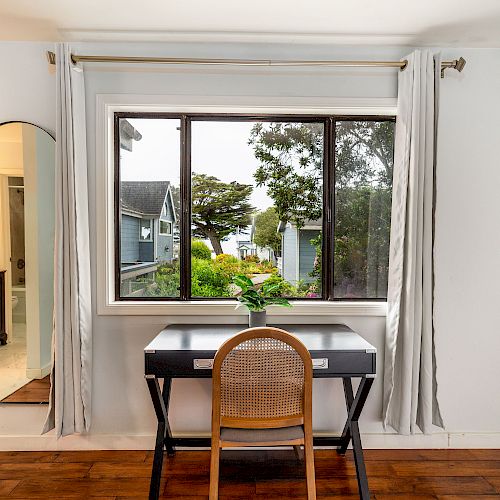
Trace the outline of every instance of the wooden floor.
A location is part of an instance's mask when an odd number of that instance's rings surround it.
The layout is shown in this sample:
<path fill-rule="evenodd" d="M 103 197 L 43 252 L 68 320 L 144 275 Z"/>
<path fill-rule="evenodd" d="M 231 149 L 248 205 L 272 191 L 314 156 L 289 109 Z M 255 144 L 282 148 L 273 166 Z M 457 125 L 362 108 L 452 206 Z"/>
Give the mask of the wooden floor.
<path fill-rule="evenodd" d="M 13 393 L 3 399 L 0 403 L 17 403 L 32 404 L 39 403 L 46 404 L 49 402 L 50 384 L 50 376 L 47 376 L 42 379 L 34 379 Z"/>
<path fill-rule="evenodd" d="M 143 499 L 147 498 L 153 453 L 144 451 L 85 451 L 81 452 L 0 452 L 0 498 L 35 499 L 90 499 L 94 500 Z M 429 499 L 450 500 L 487 500 L 500 498 L 500 450 L 366 450 L 365 455 L 372 498 L 379 500 Z M 220 495 L 221 500 L 238 499 L 269 500 L 306 498 L 303 465 L 296 460 L 292 450 L 270 451 L 228 451 L 222 453 Z M 209 452 L 184 451 L 171 458 L 165 457 L 164 478 L 161 489 L 164 498 L 176 498 L 182 500 L 207 500 L 209 480 Z M 318 450 L 315 455 L 318 499 L 357 499 L 357 486 L 352 455 L 348 454 L 345 459 L 337 456 L 334 450 Z"/>

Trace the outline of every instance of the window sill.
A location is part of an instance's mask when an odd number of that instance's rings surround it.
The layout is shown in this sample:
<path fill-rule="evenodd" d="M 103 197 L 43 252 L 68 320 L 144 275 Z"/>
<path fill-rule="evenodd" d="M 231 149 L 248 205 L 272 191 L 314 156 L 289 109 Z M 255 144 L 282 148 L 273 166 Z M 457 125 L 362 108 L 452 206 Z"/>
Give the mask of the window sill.
<path fill-rule="evenodd" d="M 100 304 L 98 308 L 98 315 L 128 315 L 151 316 L 216 316 L 221 315 L 225 316 L 238 317 L 247 315 L 247 310 L 243 306 L 236 309 L 237 301 L 177 301 L 160 303 L 151 301 L 132 302 L 120 301 L 116 301 L 105 304 Z M 292 308 L 273 306 L 268 308 L 268 315 L 285 316 L 333 316 L 373 316 L 386 317 L 387 302 L 373 301 L 332 302 L 322 301 L 295 301 Z"/>

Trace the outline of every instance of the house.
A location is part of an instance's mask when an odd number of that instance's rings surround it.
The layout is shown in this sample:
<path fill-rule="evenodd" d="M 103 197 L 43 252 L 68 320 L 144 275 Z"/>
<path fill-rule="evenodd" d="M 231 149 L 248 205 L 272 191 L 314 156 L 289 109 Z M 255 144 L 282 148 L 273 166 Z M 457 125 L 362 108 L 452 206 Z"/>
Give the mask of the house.
<path fill-rule="evenodd" d="M 159 264 L 166 262 L 170 263 L 178 257 L 178 245 L 175 240 L 174 229 L 176 218 L 171 186 L 169 181 L 126 181 L 121 183 L 121 219 L 120 224 L 121 286 L 122 290 L 128 286 L 128 293 L 133 293 L 133 282 L 140 278 L 146 278 L 157 270 Z"/>
<path fill-rule="evenodd" d="M 311 282 L 315 279 L 309 275 L 314 267 L 316 256 L 316 252 L 315 247 L 311 244 L 311 240 L 315 238 L 320 234 L 322 227 L 322 219 L 315 220 L 306 220 L 303 226 L 299 228 L 291 222 L 286 222 L 280 221 L 277 230 L 281 235 L 282 240 L 281 249 L 281 256 L 278 260 L 278 269 L 280 274 L 284 279 L 292 284 L 296 285 L 298 281 Z"/>
<path fill-rule="evenodd" d="M 238 229 L 236 236 L 236 247 L 237 257 L 243 261 L 248 256 L 256 256 L 260 260 L 267 260 L 275 263 L 275 258 L 273 250 L 268 247 L 260 247 L 254 242 L 255 228 L 255 216 L 252 216 L 252 224 L 243 230 Z"/>
<path fill-rule="evenodd" d="M 255 219 L 256 218 L 252 217 L 252 221 L 250 225 L 241 229 L 238 227 L 236 234 L 236 247 L 237 257 L 242 260 L 249 256 L 257 255 L 257 245 L 253 242 L 253 238 L 255 231 Z"/>

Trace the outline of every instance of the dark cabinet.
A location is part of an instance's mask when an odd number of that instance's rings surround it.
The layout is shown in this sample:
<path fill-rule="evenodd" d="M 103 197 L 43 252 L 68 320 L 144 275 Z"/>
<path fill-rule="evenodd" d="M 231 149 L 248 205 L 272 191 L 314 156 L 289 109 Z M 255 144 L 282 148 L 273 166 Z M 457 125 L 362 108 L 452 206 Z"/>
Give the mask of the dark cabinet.
<path fill-rule="evenodd" d="M 0 271 L 0 345 L 5 345 L 7 341 L 6 322 L 6 304 L 5 281 L 5 277 L 6 271 Z"/>

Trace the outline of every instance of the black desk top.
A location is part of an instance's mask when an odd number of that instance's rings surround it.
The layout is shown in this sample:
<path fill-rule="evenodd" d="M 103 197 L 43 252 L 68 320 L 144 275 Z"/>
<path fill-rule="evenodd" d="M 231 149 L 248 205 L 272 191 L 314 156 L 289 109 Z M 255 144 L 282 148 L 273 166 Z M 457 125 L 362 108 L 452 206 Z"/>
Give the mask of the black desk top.
<path fill-rule="evenodd" d="M 177 378 L 211 377 L 211 364 L 216 352 L 225 341 L 244 329 L 244 325 L 201 324 L 167 325 L 144 350 L 145 356 L 145 376 Z M 337 324 L 322 325 L 298 324 L 275 325 L 297 336 L 306 346 L 316 364 L 313 371 L 313 377 L 345 377 L 374 376 L 376 372 L 376 349 L 364 339 L 345 325 Z M 200 366 L 201 361 L 205 366 Z"/>
<path fill-rule="evenodd" d="M 228 339 L 245 328 L 245 325 L 199 324 L 177 324 L 168 326 L 158 334 L 144 350 L 147 353 L 162 351 L 216 351 Z M 281 328 L 299 337 L 309 351 L 341 351 L 348 352 L 359 351 L 375 353 L 377 349 L 345 325 L 339 324 L 320 325 L 302 324 L 288 324 L 286 325 L 268 325 Z"/>

